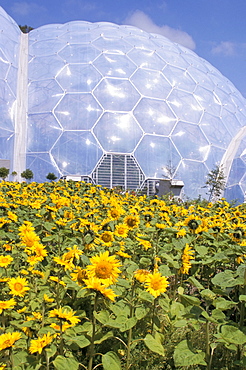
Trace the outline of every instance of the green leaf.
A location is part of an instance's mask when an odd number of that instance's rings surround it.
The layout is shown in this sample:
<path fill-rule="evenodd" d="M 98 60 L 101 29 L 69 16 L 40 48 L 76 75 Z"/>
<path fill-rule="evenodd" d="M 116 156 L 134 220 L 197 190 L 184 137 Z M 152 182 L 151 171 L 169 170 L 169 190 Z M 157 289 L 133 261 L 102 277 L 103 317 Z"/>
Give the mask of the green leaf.
<path fill-rule="evenodd" d="M 149 293 L 146 291 L 142 291 L 142 289 L 139 293 L 139 299 L 144 300 L 142 301 L 147 301 L 152 303 L 154 301 L 154 297 Z"/>
<path fill-rule="evenodd" d="M 67 358 L 63 356 L 59 355 L 58 355 L 53 362 L 54 368 L 57 370 L 71 370 L 71 369 L 75 370 L 79 369 L 79 363 L 73 358 Z"/>
<path fill-rule="evenodd" d="M 120 360 L 115 352 L 111 351 L 107 352 L 107 353 L 102 355 L 102 359 L 103 369 L 106 370 L 122 370 Z"/>
<path fill-rule="evenodd" d="M 94 317 L 97 318 L 95 319 L 101 323 L 101 324 L 106 325 L 110 318 L 109 312 L 105 310 L 103 310 L 98 313 L 94 312 Z"/>
<path fill-rule="evenodd" d="M 205 359 L 205 353 L 203 352 L 199 352 L 195 353 L 191 348 L 190 350 L 187 340 L 183 340 L 175 348 L 173 357 L 176 368 L 180 366 L 185 367 L 198 365 L 202 365 L 206 366 L 207 365 L 204 359 Z"/>
<path fill-rule="evenodd" d="M 181 300 L 181 304 L 182 302 L 185 306 L 190 305 L 196 306 L 200 306 L 200 300 L 198 298 L 187 295 L 185 295 L 181 294 L 180 296 Z"/>
<path fill-rule="evenodd" d="M 246 302 L 246 295 L 240 295 L 239 297 L 239 301 L 242 302 Z"/>
<path fill-rule="evenodd" d="M 203 289 L 200 293 L 202 298 L 207 301 L 212 301 L 216 298 L 216 294 L 212 291 L 209 289 Z"/>
<path fill-rule="evenodd" d="M 145 344 L 151 351 L 160 355 L 164 356 L 164 348 L 161 343 L 150 334 L 147 334 L 145 338 L 144 339 Z"/>
<path fill-rule="evenodd" d="M 123 332 L 128 330 L 135 326 L 137 322 L 138 321 L 136 317 L 131 317 L 133 318 L 125 319 L 124 321 L 120 327 L 120 331 Z"/>
<path fill-rule="evenodd" d="M 83 348 L 88 346 L 89 344 L 90 346 L 90 342 L 84 335 L 80 335 L 80 336 L 73 337 L 66 340 L 66 343 L 69 344 L 73 343 L 77 344 L 78 347 Z"/>
<path fill-rule="evenodd" d="M 143 318 L 148 314 L 149 311 L 150 310 L 142 306 L 141 307 L 137 307 L 135 313 L 135 317 L 136 315 L 137 320 L 141 320 Z"/>
<path fill-rule="evenodd" d="M 94 340 L 94 344 L 100 344 L 104 341 L 110 338 L 114 337 L 114 333 L 111 331 L 110 331 L 104 335 L 101 334 L 103 333 L 99 333 L 96 337 L 95 342 Z"/>
<path fill-rule="evenodd" d="M 218 274 L 214 276 L 211 280 L 214 285 L 217 285 L 223 288 L 233 287 L 237 285 L 237 282 L 235 278 L 234 279 L 234 275 L 233 271 L 229 270 L 226 270 L 226 271 L 218 273 Z"/>
<path fill-rule="evenodd" d="M 221 328 L 221 337 L 229 343 L 240 345 L 242 345 L 246 343 L 246 336 L 242 331 L 235 327 L 231 325 L 223 325 Z"/>
<path fill-rule="evenodd" d="M 189 282 L 197 288 L 200 289 L 204 289 L 203 285 L 195 278 L 195 277 L 191 276 L 186 280 Z"/>
<path fill-rule="evenodd" d="M 213 305 L 217 308 L 215 309 L 220 309 L 222 311 L 230 309 L 236 306 L 237 304 L 237 303 L 232 301 L 226 300 L 226 299 L 222 297 L 219 297 L 213 301 Z"/>

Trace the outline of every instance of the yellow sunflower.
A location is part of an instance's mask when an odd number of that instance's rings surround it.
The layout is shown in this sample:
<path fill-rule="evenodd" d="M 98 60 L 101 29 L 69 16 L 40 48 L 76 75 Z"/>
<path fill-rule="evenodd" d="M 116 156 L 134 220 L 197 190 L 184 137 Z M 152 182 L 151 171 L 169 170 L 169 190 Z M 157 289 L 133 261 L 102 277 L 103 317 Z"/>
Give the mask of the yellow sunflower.
<path fill-rule="evenodd" d="M 17 332 L 12 332 L 14 333 L 7 333 L 0 335 L 0 351 L 5 349 L 13 347 L 16 341 L 18 341 L 21 337 L 21 333 Z"/>
<path fill-rule="evenodd" d="M 38 352 L 40 355 L 42 352 L 43 348 L 50 344 L 52 342 L 53 338 L 49 332 L 46 334 L 45 334 L 41 337 L 39 337 L 36 339 L 31 340 L 31 341 L 30 345 L 29 350 L 31 354 Z"/>
<path fill-rule="evenodd" d="M 113 232 L 109 231 L 107 231 L 103 232 L 100 236 L 100 239 L 105 245 L 110 246 L 111 246 L 112 241 L 114 241 L 114 239 Z"/>
<path fill-rule="evenodd" d="M 138 215 L 129 215 L 124 218 L 124 223 L 129 227 L 127 228 L 132 229 L 138 226 L 140 222 L 140 219 Z"/>
<path fill-rule="evenodd" d="M 11 309 L 16 305 L 16 301 L 12 298 L 10 300 L 4 301 L 0 301 L 0 315 L 4 309 Z"/>
<path fill-rule="evenodd" d="M 8 285 L 11 290 L 10 293 L 11 294 L 15 296 L 18 296 L 23 297 L 30 288 L 28 287 L 27 280 L 24 278 L 19 277 L 15 278 L 11 278 L 8 282 Z"/>
<path fill-rule="evenodd" d="M 84 281 L 86 285 L 86 287 L 82 289 L 90 289 L 98 291 L 104 296 L 112 301 L 115 301 L 116 294 L 115 293 L 111 288 L 108 288 L 108 286 L 101 283 L 101 280 L 93 277 L 94 278 L 92 278 L 85 280 Z"/>
<path fill-rule="evenodd" d="M 107 251 L 103 253 L 100 253 L 100 255 L 94 256 L 90 259 L 91 263 L 91 265 L 87 265 L 86 270 L 89 279 L 90 278 L 95 278 L 100 279 L 101 283 L 108 286 L 115 283 L 117 280 L 118 276 L 121 272 L 119 268 L 121 264 L 117 259 L 115 256 L 109 256 L 109 252 Z"/>
<path fill-rule="evenodd" d="M 7 255 L 6 256 L 4 255 L 0 255 L 0 267 L 7 267 L 13 260 L 13 258 L 11 256 Z"/>
<path fill-rule="evenodd" d="M 54 309 L 49 312 L 49 317 L 54 317 L 59 319 L 68 321 L 73 326 L 77 324 L 80 320 L 77 315 L 76 317 L 74 314 L 76 312 L 69 308 L 60 308 L 58 309 Z"/>
<path fill-rule="evenodd" d="M 159 272 L 149 273 L 145 280 L 145 287 L 147 292 L 148 292 L 156 298 L 157 297 L 162 293 L 166 292 L 167 288 L 169 284 L 166 277 L 162 276 Z"/>
<path fill-rule="evenodd" d="M 150 273 L 150 271 L 148 270 L 143 269 L 139 269 L 135 271 L 134 274 L 135 278 L 140 282 L 143 283 L 145 282 L 147 277 Z"/>
<path fill-rule="evenodd" d="M 182 266 L 180 270 L 181 273 L 184 274 L 188 274 L 191 267 L 191 262 L 189 261 L 195 257 L 193 256 L 195 252 L 187 243 L 183 251 L 182 258 Z"/>
<path fill-rule="evenodd" d="M 114 233 L 116 236 L 123 238 L 126 238 L 128 236 L 129 228 L 126 224 L 117 224 Z"/>

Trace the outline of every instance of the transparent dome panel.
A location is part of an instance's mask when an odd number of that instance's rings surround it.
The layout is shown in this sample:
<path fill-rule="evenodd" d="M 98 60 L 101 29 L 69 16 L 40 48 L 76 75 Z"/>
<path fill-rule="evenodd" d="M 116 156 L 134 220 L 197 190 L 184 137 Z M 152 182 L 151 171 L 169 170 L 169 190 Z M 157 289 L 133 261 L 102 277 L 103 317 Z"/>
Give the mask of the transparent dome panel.
<path fill-rule="evenodd" d="M 70 92 L 91 92 L 100 80 L 101 76 L 92 65 L 76 64 L 68 64 L 57 75 L 56 79 L 65 91 Z"/>
<path fill-rule="evenodd" d="M 246 193 L 246 173 L 244 173 L 244 174 L 240 181 L 240 185 L 244 195 L 245 201 L 246 199 L 246 195 L 245 197 Z"/>
<path fill-rule="evenodd" d="M 186 62 L 194 68 L 205 73 L 207 73 L 209 70 L 207 66 L 208 63 L 203 59 L 202 58 L 198 58 L 196 54 L 194 53 L 186 52 L 188 53 L 183 54 L 183 56 Z"/>
<path fill-rule="evenodd" d="M 177 119 L 171 110 L 165 102 L 166 101 L 143 98 L 138 104 L 134 111 L 134 115 L 145 133 L 165 135 L 169 135 L 177 121 Z"/>
<path fill-rule="evenodd" d="M 180 54 L 180 53 L 175 50 L 169 50 L 169 48 L 161 48 L 157 50 L 157 54 L 164 60 L 164 62 L 170 65 L 185 69 L 190 65 Z"/>
<path fill-rule="evenodd" d="M 236 107 L 230 96 L 231 94 L 226 93 L 223 89 L 223 91 L 220 89 L 216 87 L 215 89 L 215 93 L 218 98 L 222 103 L 223 101 L 223 107 L 227 110 L 233 113 L 235 113 L 236 109 Z"/>
<path fill-rule="evenodd" d="M 28 168 L 32 170 L 34 177 L 33 176 L 33 181 L 39 182 L 41 183 L 47 181 L 46 176 L 47 176 L 49 172 L 53 173 L 58 177 L 59 177 L 58 170 L 54 164 L 52 160 L 52 159 L 48 153 L 37 153 L 33 154 L 31 153 L 27 153 L 26 160 L 26 168 Z"/>
<path fill-rule="evenodd" d="M 73 45 L 78 44 L 76 45 L 81 46 L 81 44 L 85 44 L 90 43 L 94 39 L 91 34 L 89 30 L 90 25 L 88 26 L 87 22 L 79 22 L 82 24 L 78 25 L 77 30 L 63 29 L 63 33 L 59 36 L 59 40 L 64 42 L 64 43 Z M 70 22 L 69 25 L 71 24 Z"/>
<path fill-rule="evenodd" d="M 137 67 L 132 63 L 126 55 L 110 54 L 101 54 L 93 63 L 93 64 L 100 72 L 104 76 L 113 77 L 126 78 L 130 77 Z"/>
<path fill-rule="evenodd" d="M 9 62 L 10 61 L 16 68 L 18 65 L 19 42 L 19 40 L 17 39 L 11 40 L 9 33 L 9 32 L 5 34 L 1 34 L 0 32 L 0 45 L 2 45 L 2 48 L 4 51 L 5 56 Z M 7 48 L 6 46 L 7 44 Z"/>
<path fill-rule="evenodd" d="M 55 38 L 53 39 L 46 39 L 41 41 L 33 42 L 34 43 L 30 42 L 29 45 L 29 52 L 31 56 L 37 56 L 35 57 L 43 56 L 52 55 L 59 52 L 64 46 L 64 42 L 62 41 L 58 41 L 60 40 Z"/>
<path fill-rule="evenodd" d="M 105 113 L 96 125 L 94 129 L 95 135 L 101 144 L 105 151 L 111 152 L 124 153 L 131 153 L 135 149 L 136 145 L 139 141 L 142 136 L 142 131 L 135 120 L 131 114 L 111 113 Z"/>
<path fill-rule="evenodd" d="M 215 165 L 220 163 L 222 159 L 224 154 L 225 154 L 225 149 L 219 148 L 221 147 L 213 146 L 213 144 L 210 148 L 209 154 L 207 159 L 206 160 L 206 165 L 209 166 L 207 167 L 212 169 L 216 166 Z"/>
<path fill-rule="evenodd" d="M 49 24 L 44 26 L 31 30 L 28 35 L 29 37 L 29 41 L 32 45 L 35 42 L 39 41 L 48 40 L 55 40 L 64 33 L 63 26 L 62 24 Z"/>
<path fill-rule="evenodd" d="M 15 98 L 12 93 L 10 89 L 6 83 L 4 81 L 0 80 L 0 98 L 1 114 L 0 127 L 7 130 L 14 130 L 14 120 L 15 116 L 16 104 Z"/>
<path fill-rule="evenodd" d="M 187 68 L 187 72 L 192 78 L 196 83 L 198 86 L 202 86 L 203 88 L 208 90 L 213 91 L 215 87 L 214 81 L 210 78 L 208 71 L 206 72 L 199 70 L 195 68 L 192 65 Z"/>
<path fill-rule="evenodd" d="M 64 66 L 66 64 L 56 55 L 51 55 L 53 56 L 37 57 L 33 58 L 29 63 L 28 67 L 29 69 L 29 80 L 35 80 L 52 78 L 57 75 Z"/>
<path fill-rule="evenodd" d="M 10 66 L 10 63 L 7 59 L 7 58 L 3 52 L 1 48 L 0 49 L 0 79 L 5 79 L 7 74 L 7 72 Z"/>
<path fill-rule="evenodd" d="M 223 123 L 233 138 L 236 134 L 241 128 L 242 127 L 236 116 L 225 109 L 222 108 L 222 115 L 221 113 L 222 121 Z"/>
<path fill-rule="evenodd" d="M 222 108 L 222 106 L 216 95 L 214 94 L 212 89 L 210 90 L 205 89 L 202 87 L 198 85 L 195 90 L 194 95 L 196 99 L 204 109 L 208 113 L 215 115 L 220 116 Z"/>
<path fill-rule="evenodd" d="M 64 47 L 58 54 L 65 62 L 70 63 L 89 63 L 94 61 L 99 54 L 100 56 L 100 51 L 93 47 L 93 45 L 89 44 L 69 44 Z"/>
<path fill-rule="evenodd" d="M 180 160 L 181 159 L 177 151 L 171 142 L 169 138 L 152 135 L 145 135 L 138 146 L 135 152 L 135 156 L 143 171 L 146 177 L 157 178 L 161 178 L 164 173 L 164 168 L 170 165 L 175 168 L 177 167 Z"/>
<path fill-rule="evenodd" d="M 196 84 L 194 80 L 192 79 L 187 71 L 183 69 L 168 65 L 164 68 L 163 73 L 166 78 L 170 83 L 172 87 L 175 87 L 179 89 L 187 91 L 192 92 L 195 90 Z"/>
<path fill-rule="evenodd" d="M 198 124 L 203 114 L 203 109 L 193 95 L 183 91 L 181 91 L 174 89 L 167 99 L 168 103 L 180 120 L 189 122 Z"/>
<path fill-rule="evenodd" d="M 89 175 L 92 171 L 102 155 L 102 150 L 92 134 L 88 132 L 72 131 L 65 131 L 61 136 L 52 150 L 51 153 L 56 164 L 59 169 L 60 173 L 64 174 L 68 174 Z"/>
<path fill-rule="evenodd" d="M 13 154 L 14 136 L 14 132 L 0 128 L 0 158 L 3 159 L 11 159 L 13 158 Z"/>
<path fill-rule="evenodd" d="M 121 39 L 117 40 L 113 39 L 109 39 L 102 37 L 100 37 L 91 43 L 99 50 L 104 53 L 111 54 L 117 54 L 122 55 L 126 54 L 130 49 L 131 51 L 132 46 L 125 41 L 125 39 Z"/>
<path fill-rule="evenodd" d="M 225 189 L 224 196 L 228 201 L 232 201 L 235 202 L 236 200 L 236 204 L 239 204 L 244 203 L 245 199 L 245 196 L 243 191 L 240 185 L 235 185 L 233 186 L 228 187 Z"/>
<path fill-rule="evenodd" d="M 62 126 L 65 130 L 86 130 L 91 129 L 98 119 L 102 112 L 101 108 L 93 96 L 90 94 L 84 93 L 86 94 L 66 94 L 59 103 L 55 109 L 55 114 L 58 120 Z"/>
<path fill-rule="evenodd" d="M 29 113 L 50 112 L 62 97 L 64 93 L 60 86 L 59 86 L 55 80 L 45 80 L 41 81 L 37 81 L 29 83 L 28 97 L 29 109 Z"/>
<path fill-rule="evenodd" d="M 53 146 L 61 134 L 62 130 L 61 126 L 59 125 L 57 121 L 51 113 L 45 114 L 39 114 L 29 115 L 28 118 L 27 143 L 27 152 L 45 152 L 50 151 Z"/>
<path fill-rule="evenodd" d="M 12 96 L 16 97 L 17 79 L 17 73 L 18 71 L 16 67 L 11 66 L 8 71 L 6 79 L 6 84 L 10 90 L 12 95 Z"/>
<path fill-rule="evenodd" d="M 181 179 L 184 183 L 184 187 L 183 189 L 186 196 L 191 199 L 197 198 L 200 194 L 202 198 L 207 198 L 206 192 L 208 191 L 204 187 L 206 181 L 206 177 L 208 173 L 208 169 L 203 163 L 199 162 L 186 160 L 182 160 L 178 168 L 176 175 L 176 179 Z"/>
<path fill-rule="evenodd" d="M 138 67 L 143 68 L 152 69 L 156 70 L 161 71 L 162 69 L 166 64 L 156 53 L 155 50 L 143 50 L 136 46 L 128 53 L 128 56 Z"/>
<path fill-rule="evenodd" d="M 204 161 L 206 160 L 209 154 L 210 150 L 210 144 L 205 138 L 200 128 L 192 124 L 188 124 L 183 122 L 179 122 L 176 126 L 171 136 L 172 140 L 177 148 L 181 154 L 182 158 L 197 160 Z"/>
<path fill-rule="evenodd" d="M 98 100 L 102 105 L 104 109 L 108 110 L 121 111 L 130 111 L 136 104 L 140 97 L 139 93 L 137 91 L 130 82 L 126 80 L 105 78 L 96 88 L 94 91 L 94 94 Z"/>
<path fill-rule="evenodd" d="M 131 80 L 140 92 L 142 94 L 147 97 L 159 98 L 164 99 L 168 96 L 171 90 L 171 86 L 169 82 L 165 79 L 161 72 L 152 71 L 148 70 L 138 69 L 131 78 Z"/>
<path fill-rule="evenodd" d="M 227 148 L 232 138 L 231 134 L 228 131 L 221 118 L 218 115 L 217 117 L 209 114 L 205 112 L 202 118 L 200 125 L 202 131 L 210 142 L 222 148 Z"/>
<path fill-rule="evenodd" d="M 231 186 L 236 184 L 240 182 L 241 178 L 245 175 L 246 169 L 246 165 L 242 160 L 241 158 L 235 158 L 232 163 L 231 169 L 229 175 L 227 182 L 227 186 Z"/>

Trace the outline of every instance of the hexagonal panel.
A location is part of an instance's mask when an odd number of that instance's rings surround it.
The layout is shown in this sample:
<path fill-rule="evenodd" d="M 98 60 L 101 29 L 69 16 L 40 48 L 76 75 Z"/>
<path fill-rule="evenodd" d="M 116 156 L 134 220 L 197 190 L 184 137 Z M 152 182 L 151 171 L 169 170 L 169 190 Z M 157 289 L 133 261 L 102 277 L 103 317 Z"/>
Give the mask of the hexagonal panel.
<path fill-rule="evenodd" d="M 57 55 L 51 55 L 53 56 L 37 57 L 33 58 L 29 63 L 28 67 L 29 69 L 29 79 L 34 80 L 42 79 L 46 79 L 52 77 L 50 76 L 55 77 L 65 65 L 65 62 L 60 59 Z"/>
<path fill-rule="evenodd" d="M 44 112 L 50 112 L 62 97 L 64 93 L 55 80 L 43 80 L 30 83 L 28 93 L 29 113 Z"/>
<path fill-rule="evenodd" d="M 56 53 L 64 47 L 64 42 L 62 41 L 60 41 L 54 37 L 54 38 L 44 40 L 31 43 L 29 43 L 29 51 L 30 55 L 40 56 L 44 56 L 51 55 Z"/>
<path fill-rule="evenodd" d="M 171 86 L 169 82 L 165 79 L 161 72 L 139 69 L 138 69 L 131 78 L 131 80 L 140 92 L 142 94 L 146 97 L 152 97 L 164 99 L 167 97 L 171 90 Z"/>
<path fill-rule="evenodd" d="M 176 126 L 171 136 L 174 143 L 180 152 L 182 158 L 189 159 L 204 161 L 207 159 L 209 153 L 210 147 L 209 142 L 205 138 L 199 126 L 194 125 L 182 122 L 179 122 Z"/>
<path fill-rule="evenodd" d="M 134 110 L 134 115 L 139 123 L 143 129 L 145 133 L 165 135 L 169 135 L 177 121 L 177 119 L 165 101 L 161 100 L 156 100 L 148 98 L 143 98 L 138 104 Z"/>
<path fill-rule="evenodd" d="M 212 89 L 209 90 L 204 88 L 199 85 L 195 88 L 194 96 L 204 110 L 210 114 L 220 116 L 222 107 L 220 102 L 216 95 L 214 93 Z"/>
<path fill-rule="evenodd" d="M 56 79 L 62 87 L 66 92 L 91 92 L 92 90 L 100 80 L 101 76 L 95 69 L 92 65 L 78 64 L 67 64 L 58 74 Z"/>
<path fill-rule="evenodd" d="M 65 131 L 61 136 L 54 147 L 51 152 L 53 158 L 56 163 L 62 174 L 69 174 L 89 175 L 92 171 L 102 155 L 102 150 L 98 144 L 94 137 L 90 132 L 70 131 Z"/>
<path fill-rule="evenodd" d="M 62 133 L 62 129 L 54 117 L 50 112 L 45 114 L 41 114 L 29 115 L 28 118 L 27 141 L 27 152 L 45 152 L 50 150 L 56 141 Z"/>
<path fill-rule="evenodd" d="M 227 182 L 227 186 L 231 186 L 236 184 L 239 183 L 245 174 L 246 170 L 246 165 L 241 158 L 235 158 L 232 163 L 232 164 L 229 176 Z"/>
<path fill-rule="evenodd" d="M 121 79 L 113 79 L 105 78 L 99 84 L 94 91 L 94 94 L 102 105 L 104 109 L 108 110 L 121 111 L 130 111 L 135 105 L 139 99 L 140 95 L 129 81 Z"/>
<path fill-rule="evenodd" d="M 136 145 L 139 141 L 142 135 L 142 132 L 138 125 L 131 114 L 115 113 L 105 113 L 96 125 L 94 130 L 95 135 L 101 144 L 105 151 L 111 152 L 124 153 L 130 153 L 134 150 Z"/>
<path fill-rule="evenodd" d="M 9 70 L 10 63 L 7 59 L 5 55 L 1 49 L 0 50 L 0 79 L 5 79 L 5 78 L 7 74 L 8 68 Z"/>
<path fill-rule="evenodd" d="M 193 94 L 182 91 L 177 90 L 173 90 L 169 96 L 167 100 L 169 104 L 179 119 L 184 121 L 196 123 L 199 123 L 203 113 L 203 109 L 202 108 L 193 95 Z"/>
<path fill-rule="evenodd" d="M 48 173 L 50 172 L 53 173 L 59 178 L 58 168 L 54 167 L 54 161 L 52 157 L 51 157 L 49 153 L 27 153 L 26 160 L 26 168 L 31 168 L 33 172 L 34 176 L 34 181 L 39 182 L 44 182 Z"/>
<path fill-rule="evenodd" d="M 100 56 L 100 51 L 95 48 L 91 45 L 85 44 L 69 44 L 64 47 L 58 54 L 65 62 L 70 63 L 89 63 L 93 61 L 99 54 Z"/>
<path fill-rule="evenodd" d="M 217 116 L 218 117 L 209 114 L 205 112 L 201 120 L 200 126 L 207 138 L 210 142 L 222 148 L 227 148 L 232 138 L 231 134 L 228 131 L 221 118 Z"/>
<path fill-rule="evenodd" d="M 183 69 L 168 65 L 163 69 L 163 73 L 168 81 L 169 81 L 172 87 L 177 87 L 175 88 L 183 90 L 187 91 L 192 92 L 195 90 L 196 85 L 195 81 L 191 78 L 187 71 Z"/>
<path fill-rule="evenodd" d="M 134 154 L 143 171 L 146 177 L 162 178 L 164 172 L 164 168 L 170 164 L 174 167 L 177 167 L 180 160 L 181 159 L 177 151 L 169 138 L 152 135 L 145 135 L 139 144 Z"/>
<path fill-rule="evenodd" d="M 139 67 L 141 68 L 154 69 L 159 71 L 163 70 L 161 69 L 167 64 L 156 54 L 155 50 L 143 50 L 137 46 L 128 53 L 128 57 Z"/>
<path fill-rule="evenodd" d="M 233 138 L 236 134 L 241 128 L 242 127 L 241 124 L 235 115 L 235 114 L 232 113 L 228 111 L 222 107 L 221 118 L 223 123 Z"/>
<path fill-rule="evenodd" d="M 1 115 L 0 126 L 2 129 L 11 130 L 9 131 L 14 130 L 14 117 L 16 106 L 15 98 L 12 93 L 12 92 L 6 83 L 2 80 L 0 80 L 0 99 Z"/>
<path fill-rule="evenodd" d="M 133 47 L 129 44 L 123 39 L 106 38 L 102 36 L 91 43 L 101 52 L 109 54 L 118 54 L 122 55 L 126 54 Z"/>
<path fill-rule="evenodd" d="M 87 130 L 91 128 L 95 123 L 101 114 L 102 113 L 102 109 L 91 94 L 84 93 L 86 94 L 66 94 L 62 99 L 57 106 L 55 110 L 55 114 L 64 129 L 69 130 Z"/>
<path fill-rule="evenodd" d="M 114 77 L 125 78 L 130 77 L 137 67 L 132 63 L 126 55 L 110 54 L 101 54 L 93 63 L 93 65 L 101 72 L 103 76 Z"/>
<path fill-rule="evenodd" d="M 4 159 L 8 159 L 12 158 L 14 146 L 14 132 L 9 130 L 3 129 L 0 128 L 0 158 Z"/>
<path fill-rule="evenodd" d="M 207 190 L 203 187 L 206 181 L 206 177 L 208 173 L 208 169 L 203 163 L 195 161 L 182 160 L 177 170 L 176 178 L 181 179 L 184 183 L 184 193 L 188 195 L 192 200 L 201 195 L 202 198 L 207 198 L 206 194 Z"/>

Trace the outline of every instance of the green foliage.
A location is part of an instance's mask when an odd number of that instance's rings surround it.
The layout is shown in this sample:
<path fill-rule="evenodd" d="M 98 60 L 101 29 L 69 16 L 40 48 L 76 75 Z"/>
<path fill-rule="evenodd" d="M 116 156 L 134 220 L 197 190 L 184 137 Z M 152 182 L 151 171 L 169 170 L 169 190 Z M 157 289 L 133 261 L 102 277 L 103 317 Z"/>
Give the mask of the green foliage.
<path fill-rule="evenodd" d="M 50 180 L 51 181 L 55 181 L 57 179 L 57 175 L 56 177 L 54 173 L 48 173 L 48 176 L 47 174 L 46 179 Z"/>
<path fill-rule="evenodd" d="M 27 180 L 31 180 L 33 177 L 33 172 L 29 169 L 27 169 L 21 173 L 21 177 Z"/>
<path fill-rule="evenodd" d="M 39 369 L 60 370 L 70 369 L 139 370 L 229 370 L 244 369 L 246 361 L 246 339 L 245 316 L 246 288 L 246 247 L 245 204 L 233 208 L 223 200 L 215 203 L 180 205 L 162 200 L 115 193 L 83 182 L 66 182 L 61 181 L 41 184 L 0 182 L 0 196 L 2 200 L 0 211 L 1 226 L 0 231 L 0 305 L 14 297 L 15 306 L 2 310 L 0 314 L 1 326 L 0 340 L 1 362 L 7 365 L 6 369 L 27 370 Z M 102 291 L 87 287 L 87 266 L 92 264 L 92 258 L 106 251 L 120 262 L 118 278 L 105 288 L 113 291 L 117 296 L 112 300 Z M 140 269 L 149 275 L 156 271 L 167 278 L 169 286 L 156 296 L 147 291 L 147 280 L 139 281 L 136 277 Z M 51 315 L 52 310 L 60 308 L 73 311 L 79 322 L 63 330 L 62 325 L 70 321 L 63 317 L 59 320 Z M 9 279 L 18 277 L 25 278 L 29 289 L 21 296 L 12 296 L 9 285 Z M 1 348 L 1 334 L 16 332 L 21 333 L 21 337 L 12 348 Z M 51 340 L 40 352 L 30 353 L 30 343 L 49 333 Z M 123 237 L 118 234 L 120 224 L 126 226 L 128 216 L 138 216 L 138 225 L 128 229 L 127 235 Z M 185 258 L 189 260 L 188 270 L 181 272 Z M 101 238 L 106 232 L 112 239 L 109 244 Z M 13 258 L 6 267 L 3 258 Z M 188 245 L 187 253 L 184 259 L 184 251 Z"/>
<path fill-rule="evenodd" d="M 219 198 L 225 187 L 226 183 L 225 178 L 224 171 L 222 167 L 216 164 L 215 168 L 210 171 L 207 176 L 207 180 L 204 187 L 208 188 L 209 201 L 211 201 L 214 197 L 215 199 Z"/>
<path fill-rule="evenodd" d="M 4 181 L 6 179 L 9 174 L 9 169 L 5 168 L 6 167 L 1 167 L 0 170 L 0 179 L 1 177 Z"/>

